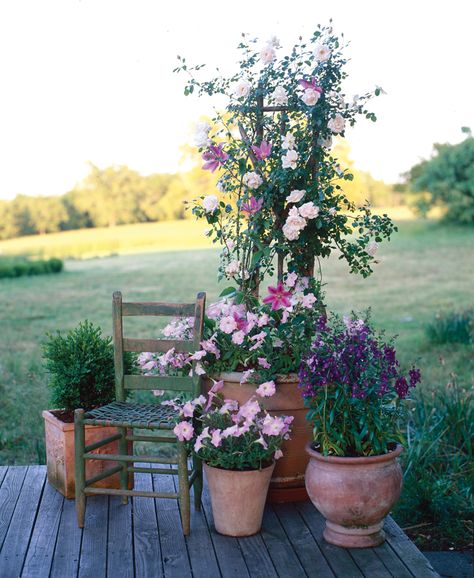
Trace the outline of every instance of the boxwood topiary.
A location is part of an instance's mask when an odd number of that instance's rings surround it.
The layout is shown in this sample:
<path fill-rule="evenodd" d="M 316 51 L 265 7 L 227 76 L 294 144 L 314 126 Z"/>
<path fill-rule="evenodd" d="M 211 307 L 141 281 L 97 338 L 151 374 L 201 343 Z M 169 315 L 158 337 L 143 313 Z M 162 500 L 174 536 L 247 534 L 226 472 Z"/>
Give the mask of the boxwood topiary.
<path fill-rule="evenodd" d="M 49 384 L 51 391 L 51 402 L 53 407 L 70 411 L 81 407 L 86 410 L 112 402 L 115 398 L 114 350 L 111 338 L 102 336 L 101 328 L 95 326 L 86 320 L 63 336 L 59 331 L 55 334 L 47 334 L 47 340 L 43 344 L 43 353 L 44 365 L 51 377 Z M 133 373 L 135 368 L 135 356 L 127 352 L 124 356 L 124 366 L 126 375 Z"/>

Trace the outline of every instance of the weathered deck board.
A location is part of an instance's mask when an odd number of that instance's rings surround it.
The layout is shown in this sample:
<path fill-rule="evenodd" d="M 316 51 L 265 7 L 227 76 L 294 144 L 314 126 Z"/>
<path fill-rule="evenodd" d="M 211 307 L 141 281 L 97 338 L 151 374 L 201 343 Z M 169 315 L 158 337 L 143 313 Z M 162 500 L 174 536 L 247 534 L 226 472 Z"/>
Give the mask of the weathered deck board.
<path fill-rule="evenodd" d="M 434 578 L 438 576 L 427 560 L 391 519 L 386 522 L 387 542 L 382 546 L 368 550 L 346 550 L 326 544 L 322 537 L 323 519 L 310 503 L 267 506 L 261 534 L 248 538 L 235 539 L 217 534 L 214 529 L 209 494 L 204 491 L 202 512 L 192 512 L 191 535 L 186 539 L 182 536 L 179 508 L 176 500 L 133 498 L 125 507 L 118 497 L 96 496 L 88 499 L 85 529 L 77 529 L 74 502 L 64 499 L 45 482 L 46 468 L 42 466 L 0 468 L 0 578 L 46 578 L 50 576 L 92 578 L 111 576 L 198 578 L 264 578 L 311 578 Z M 136 474 L 136 485 L 143 489 L 173 490 L 176 480 L 172 476 Z"/>

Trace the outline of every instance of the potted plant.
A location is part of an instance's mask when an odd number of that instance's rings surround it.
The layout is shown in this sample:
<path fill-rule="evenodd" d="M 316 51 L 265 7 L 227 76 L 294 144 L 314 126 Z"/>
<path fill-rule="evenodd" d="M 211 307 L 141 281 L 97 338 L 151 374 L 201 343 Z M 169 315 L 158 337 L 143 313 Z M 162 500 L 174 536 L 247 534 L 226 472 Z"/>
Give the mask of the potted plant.
<path fill-rule="evenodd" d="M 56 335 L 49 334 L 43 346 L 43 355 L 46 370 L 50 373 L 51 404 L 55 409 L 42 411 L 45 424 L 46 455 L 48 481 L 67 498 L 74 498 L 75 492 L 74 432 L 74 409 L 81 408 L 88 410 L 115 400 L 115 380 L 112 338 L 102 336 L 101 329 L 86 320 L 64 336 L 59 331 Z M 116 428 L 107 428 L 86 426 L 86 446 L 117 433 Z M 107 468 L 119 465 L 97 460 L 88 460 L 86 464 L 86 477 L 90 479 Z M 118 474 L 95 483 L 99 487 L 119 487 Z M 119 453 L 116 440 L 94 451 L 102 453 Z M 133 372 L 134 360 L 128 353 L 125 358 L 126 372 Z"/>
<path fill-rule="evenodd" d="M 281 443 L 289 436 L 292 416 L 271 416 L 263 407 L 260 400 L 273 396 L 276 386 L 271 382 L 261 384 L 253 397 L 241 405 L 236 400 L 226 399 L 218 391 L 224 387 L 222 381 L 214 384 L 207 395 L 180 405 L 180 419 L 173 431 L 179 439 L 188 442 L 191 452 L 204 462 L 204 469 L 210 493 L 215 528 L 219 533 L 230 536 L 250 536 L 260 531 L 267 492 L 275 461 L 282 456 Z"/>
<path fill-rule="evenodd" d="M 420 381 L 420 371 L 412 366 L 407 377 L 401 372 L 392 340 L 375 331 L 368 317 L 361 319 L 354 315 L 342 319 L 333 314 L 329 319 L 321 317 L 317 325 L 314 341 L 308 353 L 304 356 L 299 373 L 302 396 L 308 409 L 308 419 L 313 425 L 313 442 L 306 447 L 310 458 L 305 480 L 309 496 L 315 506 L 326 518 L 324 537 L 330 543 L 344 547 L 372 547 L 384 542 L 383 520 L 399 497 L 402 483 L 402 472 L 397 458 L 402 451 L 400 422 L 402 403 L 410 389 Z"/>
<path fill-rule="evenodd" d="M 213 358 L 210 350 L 201 368 L 216 381 L 224 379 L 224 395 L 231 397 L 240 383 L 256 382 L 246 390 L 249 397 L 263 380 L 272 379 L 277 386 L 279 409 L 295 416 L 295 428 L 289 448 L 275 469 L 273 485 L 277 501 L 295 500 L 304 488 L 303 478 L 307 462 L 304 446 L 311 432 L 297 415 L 304 412 L 303 402 L 297 392 L 297 370 L 307 343 L 306 326 L 311 327 L 315 308 L 321 312 L 324 306 L 319 288 L 321 268 L 315 273 L 315 263 L 337 251 L 353 272 L 367 276 L 371 273 L 378 245 L 396 230 L 387 215 L 373 215 L 367 205 L 356 207 L 343 192 L 344 182 L 352 180 L 353 174 L 340 168 L 332 137 L 343 138 L 347 126 L 353 126 L 360 114 L 375 122 L 375 115 L 366 107 L 370 98 L 383 92 L 380 88 L 352 98 L 344 93 L 345 65 L 344 44 L 330 27 L 319 27 L 307 41 L 301 39 L 284 55 L 279 55 L 280 45 L 276 37 L 262 45 L 244 34 L 238 47 L 242 54 L 237 73 L 228 79 L 220 75 L 205 82 L 199 79 L 203 65 L 191 66 L 182 57 L 176 71 L 189 75 L 184 94 L 217 95 L 227 105 L 209 121 L 198 123 L 195 142 L 203 161 L 203 169 L 216 173 L 216 191 L 192 201 L 188 206 L 196 217 L 209 223 L 208 236 L 222 247 L 219 277 L 231 282 L 221 295 L 223 301 L 209 308 L 206 343 L 219 349 L 220 359 Z M 277 279 L 262 302 L 258 289 L 265 276 L 276 274 Z M 294 306 L 295 293 L 304 295 L 306 305 L 314 298 L 313 305 Z M 255 329 L 253 319 L 269 315 L 270 322 Z M 228 321 L 230 306 L 235 323 Z"/>

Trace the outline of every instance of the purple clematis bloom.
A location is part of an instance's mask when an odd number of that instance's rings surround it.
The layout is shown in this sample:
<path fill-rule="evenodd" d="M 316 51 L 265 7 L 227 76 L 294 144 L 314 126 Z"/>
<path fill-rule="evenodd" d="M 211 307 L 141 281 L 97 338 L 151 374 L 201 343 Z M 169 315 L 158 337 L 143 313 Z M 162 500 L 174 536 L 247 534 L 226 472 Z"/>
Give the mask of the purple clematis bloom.
<path fill-rule="evenodd" d="M 261 198 L 257 200 L 256 201 L 255 197 L 250 197 L 249 202 L 247 203 L 243 203 L 241 206 L 241 211 L 249 215 L 254 215 L 260 211 L 263 205 L 263 199 Z"/>
<path fill-rule="evenodd" d="M 229 157 L 229 155 L 223 151 L 224 142 L 217 145 L 210 145 L 208 150 L 203 153 L 202 156 L 203 160 L 206 161 L 202 168 L 205 170 L 209 170 L 213 172 L 226 161 Z"/>
<path fill-rule="evenodd" d="M 291 291 L 286 291 L 282 282 L 279 282 L 277 287 L 273 287 L 269 286 L 268 289 L 270 295 L 264 298 L 263 303 L 267 304 L 271 304 L 271 309 L 276 310 L 281 308 L 288 307 L 291 305 L 289 298 L 291 295 Z"/>
<path fill-rule="evenodd" d="M 271 151 L 272 149 L 272 145 L 266 141 L 262 139 L 260 146 L 260 147 L 253 145 L 251 148 L 258 160 L 261 161 L 270 156 Z"/>
<path fill-rule="evenodd" d="M 311 89 L 321 94 L 323 93 L 323 89 L 319 86 L 317 85 L 317 81 L 313 76 L 310 81 L 309 81 L 302 79 L 299 80 L 299 84 L 306 90 L 307 89 Z"/>

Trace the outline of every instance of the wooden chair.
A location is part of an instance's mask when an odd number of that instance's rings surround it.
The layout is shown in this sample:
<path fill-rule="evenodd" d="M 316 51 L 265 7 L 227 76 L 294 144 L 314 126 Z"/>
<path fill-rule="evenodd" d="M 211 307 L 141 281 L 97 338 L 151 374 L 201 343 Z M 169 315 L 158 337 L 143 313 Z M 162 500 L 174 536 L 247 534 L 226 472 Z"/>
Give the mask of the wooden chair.
<path fill-rule="evenodd" d="M 165 352 L 174 347 L 177 352 L 192 352 L 199 349 L 202 336 L 205 302 L 205 293 L 199 293 L 194 304 L 185 304 L 149 302 L 145 303 L 122 303 L 122 294 L 116 291 L 113 295 L 113 337 L 115 366 L 116 400 L 108 405 L 86 412 L 82 409 L 75 410 L 75 475 L 77 520 L 80 528 L 84 526 L 86 499 L 88 495 L 98 494 L 121 495 L 123 504 L 128 502 L 128 496 L 142 496 L 154 498 L 179 498 L 183 533 L 188 536 L 190 528 L 190 487 L 194 484 L 194 503 L 196 511 L 200 509 L 202 489 L 202 465 L 199 459 L 193 458 L 192 468 L 188 471 L 188 457 L 185 444 L 179 441 L 172 432 L 176 412 L 172 407 L 158 403 L 145 404 L 127 403 L 126 390 L 162 390 L 176 392 L 189 392 L 195 397 L 201 393 L 201 380 L 194 370 L 194 362 L 192 377 L 177 377 L 134 375 L 124 375 L 123 352 Z M 153 316 L 194 317 L 193 340 L 130 339 L 123 336 L 123 320 L 124 316 Z M 178 475 L 179 493 L 165 493 L 128 489 L 129 474 L 134 472 Z M 175 443 L 177 447 L 177 458 L 167 458 L 129 454 L 127 448 L 136 441 Z M 117 427 L 118 433 L 93 444 L 85 446 L 85 427 L 87 425 Z M 86 479 L 85 460 L 108 460 L 120 463 L 108 469 L 90 479 Z M 120 489 L 98 488 L 90 485 L 118 472 L 120 476 Z M 118 439 L 119 455 L 90 452 Z M 134 462 L 145 462 L 149 464 L 174 464 L 175 468 L 134 467 Z M 134 428 L 153 430 L 158 430 L 158 435 L 134 435 Z"/>

